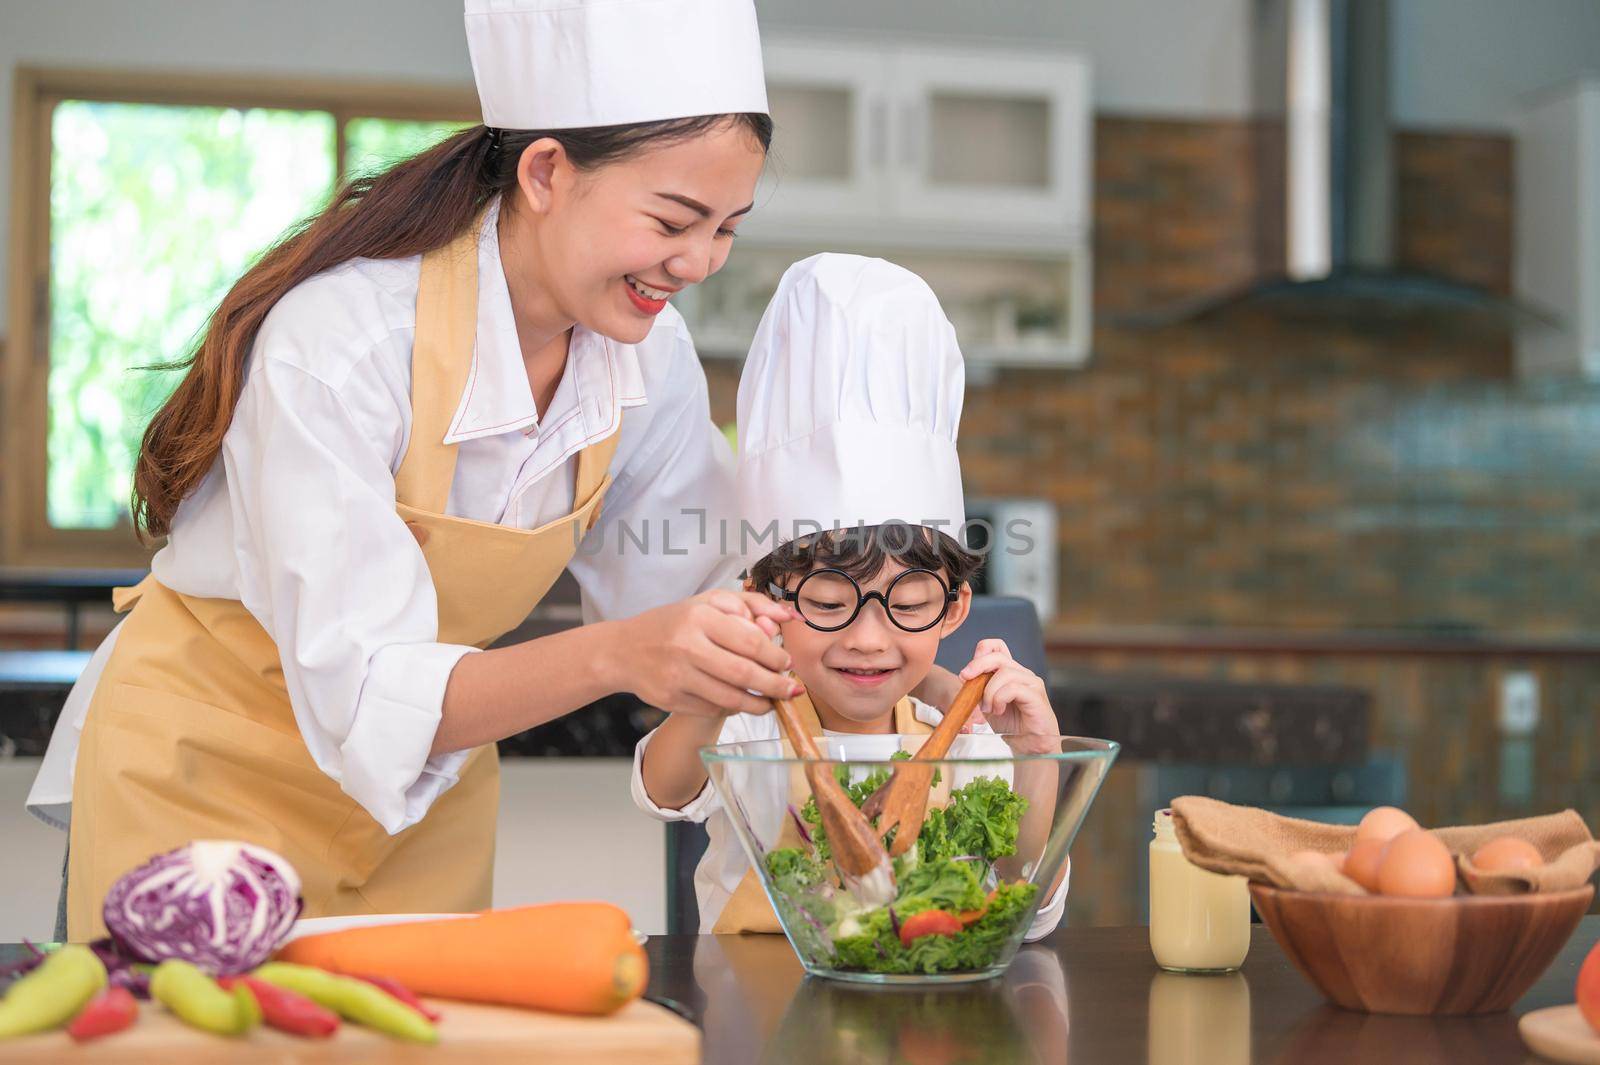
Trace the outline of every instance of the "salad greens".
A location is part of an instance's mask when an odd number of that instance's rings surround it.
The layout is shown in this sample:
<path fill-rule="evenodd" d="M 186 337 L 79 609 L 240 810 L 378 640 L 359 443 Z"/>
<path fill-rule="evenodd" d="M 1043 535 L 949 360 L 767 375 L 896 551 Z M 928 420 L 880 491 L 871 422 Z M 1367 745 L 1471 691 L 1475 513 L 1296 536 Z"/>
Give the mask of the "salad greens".
<path fill-rule="evenodd" d="M 896 898 L 888 907 L 865 909 L 839 887 L 831 869 L 827 838 L 814 798 L 799 813 L 811 837 L 811 847 L 782 848 L 769 852 L 764 859 L 771 892 L 797 947 L 813 958 L 830 958 L 835 968 L 902 974 L 984 969 L 993 964 L 1027 915 L 1039 889 L 1033 883 L 997 881 L 993 862 L 1016 852 L 1019 826 L 1029 802 L 1001 779 L 983 776 L 951 792 L 947 806 L 929 808 L 915 848 L 895 860 Z M 858 808 L 890 775 L 881 768 L 852 783 L 845 767 L 839 767 L 840 783 Z M 946 931 L 902 940 L 902 927 L 912 916 L 941 910 Z"/>
<path fill-rule="evenodd" d="M 889 780 L 892 771 L 886 768 L 875 769 L 858 781 L 851 782 L 849 768 L 842 764 L 834 768 L 835 776 L 845 793 L 859 809 L 870 796 Z M 808 800 L 802 813 L 820 860 L 824 865 L 831 860 L 831 851 L 814 797 Z M 910 760 L 911 755 L 902 749 L 891 756 L 892 761 Z M 931 786 L 938 786 L 943 773 L 935 768 Z M 892 842 L 895 833 L 891 832 L 886 842 Z"/>
<path fill-rule="evenodd" d="M 1007 942 L 1017 929 L 1036 893 L 1037 886 L 1026 881 L 999 885 L 986 913 L 972 925 L 953 936 L 927 935 L 914 940 L 906 947 L 892 928 L 887 909 L 875 910 L 863 924 L 861 933 L 834 941 L 838 967 L 884 973 L 907 974 L 983 969 L 993 964 Z"/>
<path fill-rule="evenodd" d="M 991 862 L 997 858 L 1015 853 L 1020 822 L 1029 802 L 1000 779 L 982 777 L 953 792 L 948 807 L 928 809 L 918 841 L 919 854 L 924 861 L 970 855 L 982 856 Z"/>

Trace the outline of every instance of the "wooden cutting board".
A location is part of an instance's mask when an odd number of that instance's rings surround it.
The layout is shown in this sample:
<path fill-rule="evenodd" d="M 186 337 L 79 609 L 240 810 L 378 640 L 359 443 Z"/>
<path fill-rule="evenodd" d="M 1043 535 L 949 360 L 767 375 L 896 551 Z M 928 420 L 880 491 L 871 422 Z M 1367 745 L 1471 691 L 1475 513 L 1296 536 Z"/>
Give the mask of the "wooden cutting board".
<path fill-rule="evenodd" d="M 1524 1015 L 1519 1021 L 1519 1031 L 1528 1048 L 1547 1059 L 1571 1065 L 1600 1065 L 1600 1038 L 1582 1017 L 1576 1004 L 1537 1010 Z"/>
<path fill-rule="evenodd" d="M 662 1006 L 637 1000 L 608 1018 L 582 1017 L 457 1002 L 434 1002 L 445 1018 L 439 1023 L 440 1043 L 429 1046 L 401 1042 L 347 1022 L 330 1039 L 304 1040 L 262 1026 L 241 1040 L 213 1036 L 188 1027 L 156 1003 L 141 1003 L 140 1017 L 132 1029 L 80 1046 L 61 1031 L 0 1043 L 0 1062 L 45 1064 L 114 1062 L 138 1065 L 210 1065 L 226 1061 L 229 1065 L 411 1062 L 450 1065 L 527 1061 L 550 1065 L 605 1063 L 615 1065 L 696 1065 L 700 1060 L 700 1033 L 696 1027 Z"/>

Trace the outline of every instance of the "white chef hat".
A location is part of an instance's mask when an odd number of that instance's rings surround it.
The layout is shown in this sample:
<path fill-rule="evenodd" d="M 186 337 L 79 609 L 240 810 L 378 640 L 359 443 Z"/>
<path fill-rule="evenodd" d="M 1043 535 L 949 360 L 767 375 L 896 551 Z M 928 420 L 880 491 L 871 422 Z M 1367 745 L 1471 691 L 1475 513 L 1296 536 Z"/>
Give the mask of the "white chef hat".
<path fill-rule="evenodd" d="M 964 390 L 964 366 L 954 331 L 928 284 L 912 272 L 880 259 L 828 253 L 806 259 L 788 268 L 763 316 L 742 374 L 737 398 L 739 509 L 746 526 L 740 552 L 757 557 L 788 541 L 816 531 L 898 523 L 929 526 L 958 538 L 965 516 L 956 441 Z M 775 524 L 776 542 L 764 535 Z"/>
<path fill-rule="evenodd" d="M 505 129 L 551 130 L 614 125 L 705 115 L 768 111 L 754 0 L 465 0 L 466 32 L 485 125 Z"/>

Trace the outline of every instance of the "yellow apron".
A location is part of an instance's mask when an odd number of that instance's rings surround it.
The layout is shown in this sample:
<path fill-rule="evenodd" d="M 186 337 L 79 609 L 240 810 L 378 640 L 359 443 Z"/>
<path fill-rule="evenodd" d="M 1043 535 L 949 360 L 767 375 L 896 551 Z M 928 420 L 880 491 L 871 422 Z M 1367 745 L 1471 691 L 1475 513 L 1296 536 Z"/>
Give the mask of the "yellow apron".
<path fill-rule="evenodd" d="M 780 933 L 782 929 L 754 868 L 748 869 L 713 926 L 713 933 Z M 901 736 L 922 738 L 902 741 L 902 748 L 914 754 L 933 729 L 916 717 L 913 700 L 907 697 L 901 699 L 894 708 L 895 732 Z M 812 797 L 802 766 L 794 765 L 790 767 L 787 801 L 798 810 Z M 823 729 L 814 707 L 807 695 L 803 694 L 793 700 L 801 720 L 811 735 L 821 738 Z M 772 849 L 804 846 L 793 818 L 785 817 L 778 838 Z M 930 792 L 929 807 L 942 807 L 948 803 L 949 782 L 942 779 Z M 794 757 L 791 746 L 784 740 L 782 746 L 784 757 Z"/>
<path fill-rule="evenodd" d="M 74 781 L 68 880 L 68 932 L 74 942 L 104 935 L 100 903 L 113 880 L 149 857 L 199 838 L 239 839 L 272 848 L 289 859 L 302 877 L 306 917 L 372 912 L 446 912 L 479 910 L 490 906 L 499 783 L 495 746 L 477 748 L 422 821 L 392 837 L 314 763 L 296 725 L 274 642 L 238 601 L 183 596 L 150 578 L 119 597 L 118 610 L 133 606 L 93 697 L 80 744 Z M 445 515 L 458 449 L 441 443 L 465 389 L 476 333 L 478 228 L 476 224 L 449 245 L 423 256 L 412 366 L 412 433 L 396 482 L 397 510 L 421 546 L 438 597 L 439 641 L 483 647 L 522 622 L 568 565 L 582 532 L 593 526 L 610 479 L 607 471 L 620 437 L 616 432 L 579 452 L 573 512 L 531 531 Z"/>

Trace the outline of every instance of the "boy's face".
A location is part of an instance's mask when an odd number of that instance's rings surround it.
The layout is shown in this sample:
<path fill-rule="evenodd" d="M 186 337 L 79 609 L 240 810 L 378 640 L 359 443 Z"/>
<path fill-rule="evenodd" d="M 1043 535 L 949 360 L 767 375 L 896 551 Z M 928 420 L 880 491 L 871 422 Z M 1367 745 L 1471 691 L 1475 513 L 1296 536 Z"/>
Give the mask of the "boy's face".
<path fill-rule="evenodd" d="M 890 622 L 879 600 L 865 601 L 853 622 L 840 631 L 819 631 L 798 618 L 780 625 L 784 645 L 825 726 L 847 732 L 851 725 L 881 726 L 884 715 L 926 676 L 932 666 L 941 638 L 957 629 L 969 612 L 971 589 L 965 584 L 939 624 L 920 632 L 908 632 Z M 853 591 L 847 582 L 820 578 L 807 584 L 804 595 L 818 604 L 798 604 L 804 609 L 833 606 L 836 599 L 842 606 L 843 616 L 848 616 Z M 895 601 L 913 606 L 924 594 L 932 599 L 934 613 L 943 590 L 938 583 L 913 577 L 896 587 Z M 890 557 L 872 579 L 859 582 L 862 592 L 888 593 L 891 582 L 908 567 Z M 798 574 L 785 579 L 784 586 L 793 591 L 803 578 Z"/>

